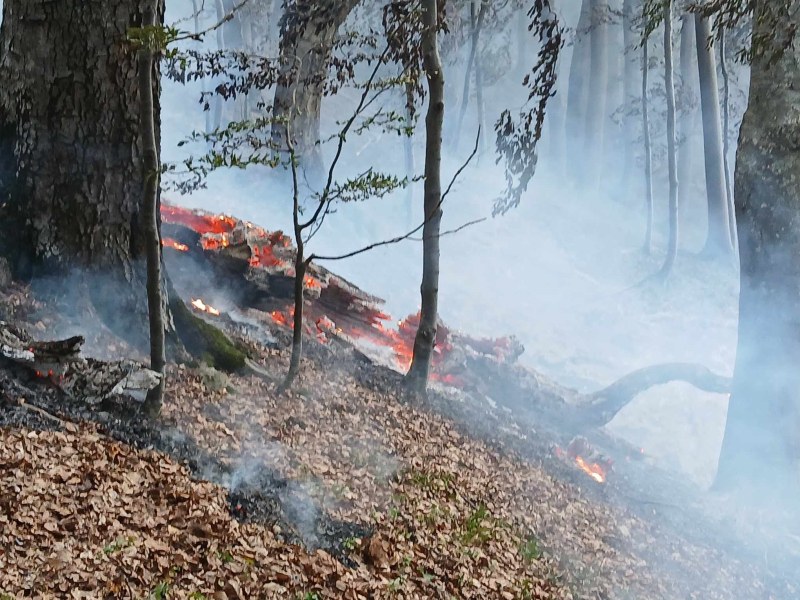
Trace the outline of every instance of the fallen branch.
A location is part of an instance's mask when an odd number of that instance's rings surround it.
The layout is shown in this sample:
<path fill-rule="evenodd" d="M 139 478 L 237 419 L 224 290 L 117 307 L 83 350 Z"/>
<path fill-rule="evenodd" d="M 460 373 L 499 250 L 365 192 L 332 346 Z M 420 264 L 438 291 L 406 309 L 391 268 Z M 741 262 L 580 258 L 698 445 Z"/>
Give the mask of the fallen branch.
<path fill-rule="evenodd" d="M 156 387 L 161 380 L 161 375 L 133 361 L 106 362 L 80 357 L 80 349 L 85 339 L 79 336 L 63 340 L 39 342 L 33 341 L 24 332 L 0 321 L 0 358 L 29 370 L 35 376 L 49 382 L 69 396 L 91 404 L 96 404 L 115 397 L 127 397 L 142 402 L 150 390 Z"/>
<path fill-rule="evenodd" d="M 675 381 L 682 381 L 688 383 L 701 390 L 716 393 L 727 393 L 730 389 L 731 379 L 712 372 L 703 365 L 687 363 L 668 363 L 645 367 L 626 375 L 602 390 L 590 395 L 587 403 L 589 411 L 597 423 L 604 424 L 609 422 L 638 395 L 654 386 L 666 384 Z"/>

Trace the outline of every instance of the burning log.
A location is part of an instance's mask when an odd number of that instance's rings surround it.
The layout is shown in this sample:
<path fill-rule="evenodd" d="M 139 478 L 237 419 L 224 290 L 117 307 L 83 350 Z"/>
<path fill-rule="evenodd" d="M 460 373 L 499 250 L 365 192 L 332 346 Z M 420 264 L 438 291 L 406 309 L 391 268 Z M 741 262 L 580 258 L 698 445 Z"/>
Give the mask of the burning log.
<path fill-rule="evenodd" d="M 601 391 L 587 395 L 563 386 L 538 373 L 515 363 L 525 348 L 514 338 L 476 339 L 452 330 L 440 322 L 432 365 L 432 379 L 491 398 L 513 408 L 523 408 L 534 413 L 539 420 L 562 432 L 573 435 L 602 427 L 639 394 L 650 387 L 676 380 L 686 381 L 705 391 L 726 392 L 731 382 L 699 365 L 677 363 L 647 367 L 622 378 Z M 290 239 L 281 232 L 270 232 L 253 224 L 224 215 L 215 215 L 162 204 L 166 247 L 174 250 L 164 253 L 170 261 L 170 272 L 189 297 L 197 301 L 210 286 L 225 289 L 237 307 L 257 309 L 267 313 L 276 326 L 292 328 L 294 317 L 292 308 L 295 253 Z M 412 315 L 393 326 L 391 317 L 382 309 L 383 301 L 322 267 L 312 263 L 305 280 L 305 332 L 323 343 L 335 336 L 357 345 L 387 348 L 393 353 L 393 368 L 404 372 L 409 367 L 419 316 Z M 216 310 L 201 299 L 193 308 L 207 316 L 214 316 Z M 210 280 L 197 277 L 196 267 L 209 272 Z"/>
<path fill-rule="evenodd" d="M 38 378 L 46 379 L 69 396 L 95 405 L 112 398 L 127 397 L 142 402 L 148 392 L 159 384 L 162 376 L 132 361 L 106 362 L 80 357 L 80 350 L 85 338 L 78 336 L 63 340 L 39 342 L 32 341 L 24 332 L 0 321 L 0 357 L 16 365 L 24 367 Z"/>
<path fill-rule="evenodd" d="M 293 327 L 294 274 L 295 250 L 290 239 L 281 232 L 270 232 L 253 224 L 224 215 L 215 215 L 163 204 L 162 212 L 165 247 L 177 250 L 166 254 L 174 282 L 191 301 L 193 309 L 204 316 L 219 316 L 219 311 L 202 296 L 209 286 L 224 289 L 238 307 L 256 309 L 268 314 L 275 325 L 287 328 Z M 396 330 L 392 325 L 392 317 L 383 310 L 384 301 L 368 293 L 319 265 L 311 264 L 305 278 L 304 328 L 307 335 L 323 343 L 335 336 L 354 344 L 387 348 L 394 354 L 394 367 L 405 372 L 410 363 L 419 316 L 412 315 L 400 322 Z M 462 355 L 469 354 L 499 361 L 513 362 L 524 350 L 514 338 L 477 339 L 453 332 L 443 324 L 439 325 L 434 353 L 432 379 L 451 384 L 461 383 L 464 376 Z M 204 269 L 208 278 L 197 278 L 197 269 Z"/>

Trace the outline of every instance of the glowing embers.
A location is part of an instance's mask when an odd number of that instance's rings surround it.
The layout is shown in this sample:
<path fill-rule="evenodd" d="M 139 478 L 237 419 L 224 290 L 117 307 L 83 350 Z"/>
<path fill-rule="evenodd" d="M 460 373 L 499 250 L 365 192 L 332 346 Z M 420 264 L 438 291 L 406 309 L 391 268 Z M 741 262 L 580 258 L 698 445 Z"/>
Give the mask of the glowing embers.
<path fill-rule="evenodd" d="M 179 207 L 166 203 L 162 203 L 161 208 L 161 216 L 164 223 L 179 224 L 184 225 L 201 235 L 230 233 L 235 227 L 237 223 L 237 219 L 223 215 L 215 215 L 199 214 L 195 211 Z"/>
<path fill-rule="evenodd" d="M 164 237 L 162 240 L 162 246 L 166 248 L 170 248 L 182 252 L 189 252 L 189 245 L 183 244 L 172 238 Z"/>
<path fill-rule="evenodd" d="M 291 240 L 280 231 L 269 233 L 248 223 L 247 228 L 251 233 L 258 228 L 259 237 L 263 240 L 253 244 L 249 261 L 250 267 L 260 267 L 268 269 L 279 269 L 286 270 L 290 269 L 291 261 L 277 255 L 276 251 L 291 249 L 292 245 Z"/>
<path fill-rule="evenodd" d="M 574 438 L 567 447 L 566 451 L 557 446 L 554 449 L 554 454 L 560 458 L 568 460 L 592 479 L 599 484 L 604 484 L 613 467 L 613 461 L 609 458 L 598 453 L 585 438 L 579 436 Z"/>
<path fill-rule="evenodd" d="M 206 304 L 200 299 L 193 299 L 190 304 L 196 311 L 205 313 L 214 316 L 220 316 L 220 311 L 212 306 Z"/>
<path fill-rule="evenodd" d="M 218 234 L 204 234 L 200 241 L 200 242 L 204 250 L 218 250 L 226 248 L 230 245 L 229 233 L 220 233 Z"/>

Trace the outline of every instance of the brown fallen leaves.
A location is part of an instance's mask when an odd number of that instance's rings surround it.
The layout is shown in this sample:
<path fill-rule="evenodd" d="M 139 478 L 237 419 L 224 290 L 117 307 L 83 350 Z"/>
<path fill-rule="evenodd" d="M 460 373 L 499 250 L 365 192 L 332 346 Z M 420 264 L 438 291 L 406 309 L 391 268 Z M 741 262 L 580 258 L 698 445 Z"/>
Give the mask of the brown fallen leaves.
<path fill-rule="evenodd" d="M 349 375 L 308 365 L 294 393 L 279 397 L 262 380 L 233 378 L 237 392 L 207 390 L 199 374 L 182 369 L 171 372 L 165 415 L 207 450 L 236 469 L 254 460 L 304 485 L 320 510 L 339 520 L 358 523 L 374 532 L 366 538 L 341 540 L 356 568 L 347 568 L 329 554 L 282 543 L 268 526 L 238 523 L 229 516 L 225 490 L 209 483 L 191 480 L 186 469 L 159 453 L 138 451 L 104 437 L 88 424 L 63 433 L 0 429 L 0 591 L 17 597 L 156 598 L 167 589 L 167 598 L 285 598 L 311 600 L 318 598 L 459 598 L 519 600 L 626 598 L 769 598 L 749 571 L 714 550 L 696 547 L 618 509 L 589 501 L 577 487 L 559 481 L 539 467 L 496 451 L 462 433 L 448 420 L 362 387 Z"/>

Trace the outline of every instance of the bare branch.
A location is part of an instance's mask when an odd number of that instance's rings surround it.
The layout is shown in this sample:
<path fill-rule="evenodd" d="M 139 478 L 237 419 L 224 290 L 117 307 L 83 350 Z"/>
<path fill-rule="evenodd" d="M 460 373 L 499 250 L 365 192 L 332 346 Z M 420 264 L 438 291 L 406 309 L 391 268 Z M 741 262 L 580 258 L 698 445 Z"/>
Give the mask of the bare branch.
<path fill-rule="evenodd" d="M 380 247 L 396 244 L 413 238 L 414 234 L 418 232 L 435 216 L 455 182 L 460 175 L 471 162 L 476 155 L 478 151 L 480 136 L 480 129 L 476 137 L 475 145 L 472 152 L 466 160 L 456 172 L 450 182 L 446 190 L 442 195 L 436 209 L 420 224 L 412 230 L 405 234 L 400 236 L 379 242 L 374 243 L 354 251 L 342 255 L 334 256 L 322 256 L 313 254 L 309 257 L 309 261 L 334 261 L 347 259 L 367 252 Z M 466 224 L 457 229 L 447 233 L 455 233 L 469 226 L 479 223 L 486 219 L 481 219 Z"/>

